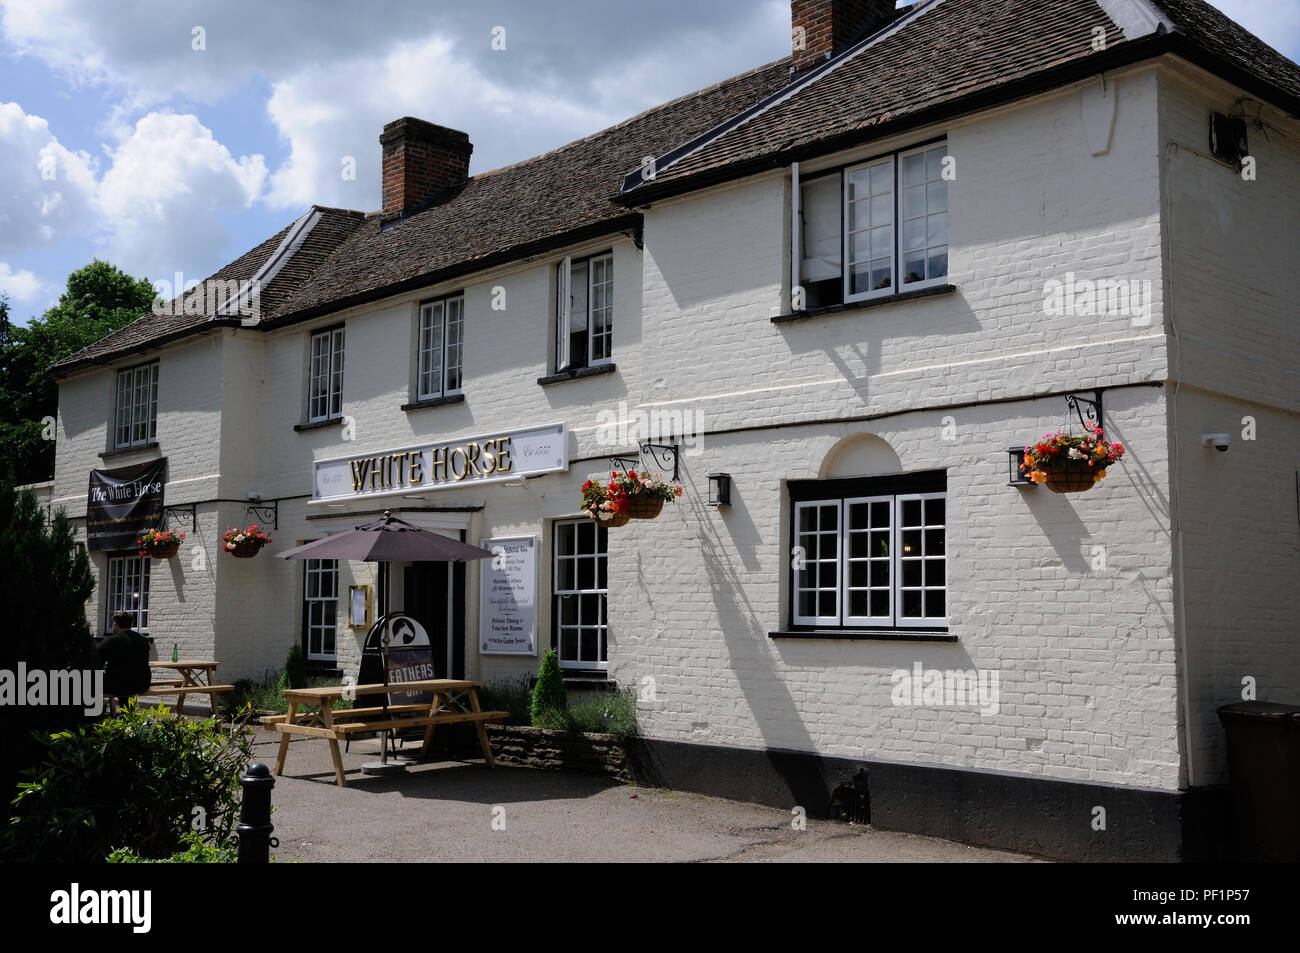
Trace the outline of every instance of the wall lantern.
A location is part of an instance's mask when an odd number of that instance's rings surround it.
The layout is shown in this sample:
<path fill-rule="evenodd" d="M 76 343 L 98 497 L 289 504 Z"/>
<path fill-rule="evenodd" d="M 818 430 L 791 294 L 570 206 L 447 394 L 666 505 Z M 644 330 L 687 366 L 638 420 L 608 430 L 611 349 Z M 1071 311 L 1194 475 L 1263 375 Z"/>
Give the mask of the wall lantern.
<path fill-rule="evenodd" d="M 1007 485 L 1022 488 L 1026 487 L 1033 488 L 1037 485 L 1034 481 L 1030 480 L 1027 474 L 1019 468 L 1025 461 L 1025 447 L 1010 447 L 1008 451 L 1009 459 L 1009 480 Z"/>
<path fill-rule="evenodd" d="M 731 475 L 726 473 L 713 473 L 708 476 L 709 488 L 708 505 L 716 507 L 731 506 Z"/>

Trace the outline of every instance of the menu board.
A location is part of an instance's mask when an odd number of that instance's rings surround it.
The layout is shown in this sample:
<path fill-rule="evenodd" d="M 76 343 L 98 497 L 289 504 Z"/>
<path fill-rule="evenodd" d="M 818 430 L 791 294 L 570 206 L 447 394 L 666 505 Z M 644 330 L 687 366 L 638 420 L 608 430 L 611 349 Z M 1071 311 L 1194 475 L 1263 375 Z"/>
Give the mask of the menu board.
<path fill-rule="evenodd" d="M 480 560 L 480 653 L 485 654 L 509 654 L 536 655 L 537 608 L 536 604 L 537 582 L 536 539 L 532 537 L 482 539 L 481 546 L 493 553 L 493 559 Z"/>

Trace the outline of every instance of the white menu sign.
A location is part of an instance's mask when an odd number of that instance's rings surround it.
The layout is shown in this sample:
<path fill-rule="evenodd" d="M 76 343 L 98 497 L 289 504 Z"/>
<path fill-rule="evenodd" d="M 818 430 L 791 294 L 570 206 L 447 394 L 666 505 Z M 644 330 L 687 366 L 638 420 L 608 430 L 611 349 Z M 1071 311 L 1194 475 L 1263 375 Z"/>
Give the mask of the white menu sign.
<path fill-rule="evenodd" d="M 493 553 L 493 559 L 480 560 L 480 653 L 485 654 L 512 654 L 535 655 L 537 613 L 536 602 L 537 580 L 536 543 L 535 537 L 482 539 L 481 546 Z"/>

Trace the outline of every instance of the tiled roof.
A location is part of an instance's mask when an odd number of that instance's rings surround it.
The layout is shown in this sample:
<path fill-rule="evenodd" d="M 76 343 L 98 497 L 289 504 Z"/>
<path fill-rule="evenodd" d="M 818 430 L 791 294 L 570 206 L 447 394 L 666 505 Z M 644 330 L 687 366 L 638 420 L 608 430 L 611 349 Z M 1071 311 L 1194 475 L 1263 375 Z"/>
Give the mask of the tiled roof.
<path fill-rule="evenodd" d="M 656 199 L 876 138 L 907 125 L 921 124 L 1173 51 L 1300 115 L 1300 68 L 1201 0 L 925 0 L 903 11 L 893 23 L 826 64 L 790 83 L 789 57 L 669 103 L 550 153 L 473 178 L 426 210 L 382 227 L 378 214 L 319 208 L 320 220 L 262 293 L 260 328 L 269 329 L 592 238 L 640 226 L 635 207 Z M 129 354 L 213 326 L 211 315 L 185 315 L 181 307 L 173 317 L 146 316 L 54 366 L 56 373 Z M 213 279 L 249 279 L 273 257 L 292 225 L 215 274 Z M 648 155 L 665 158 L 649 181 L 630 175 Z M 1105 51 L 1093 49 L 1095 27 L 1105 30 Z"/>
<path fill-rule="evenodd" d="M 198 287 L 172 300 L 162 313 L 147 313 L 124 327 L 56 363 L 51 370 L 57 375 L 63 375 L 79 367 L 121 357 L 207 328 L 240 323 L 239 316 L 224 318 L 214 315 L 202 298 L 210 282 L 247 281 L 253 278 L 276 252 L 293 226 L 289 226 L 207 278 Z M 301 245 L 260 291 L 259 312 L 264 316 L 277 313 L 293 298 L 297 290 L 364 221 L 363 213 L 317 206 L 320 217 Z"/>
<path fill-rule="evenodd" d="M 640 217 L 609 201 L 618 192 L 625 172 L 649 156 L 702 132 L 785 85 L 790 71 L 787 58 L 646 112 L 620 124 L 536 158 L 471 178 L 459 191 L 434 207 L 382 229 L 376 216 L 369 218 L 326 269 L 318 270 L 268 327 L 292 318 L 341 307 L 367 299 L 518 258 L 566 236 L 568 242 L 585 231 L 594 236 L 637 225 Z"/>
<path fill-rule="evenodd" d="M 1115 66 L 1125 58 L 1142 59 L 1169 50 L 1203 63 L 1215 57 L 1292 97 L 1300 97 L 1300 68 L 1201 0 L 944 0 L 930 0 L 915 5 L 877 39 L 869 38 L 794 85 L 772 104 L 674 161 L 661 164 L 654 181 L 626 180 L 624 204 L 636 204 L 875 138 L 903 125 L 920 123 L 992 101 L 999 90 L 1009 99 L 1033 91 L 1030 85 L 1039 76 L 1044 87 L 1063 81 L 1063 71 L 1073 68 L 1083 75 Z M 1150 31 L 1128 36 L 1103 8 L 1108 8 L 1122 21 L 1147 21 Z M 1105 29 L 1105 51 L 1093 48 L 1095 27 Z M 1160 26 L 1161 13 L 1173 30 Z"/>

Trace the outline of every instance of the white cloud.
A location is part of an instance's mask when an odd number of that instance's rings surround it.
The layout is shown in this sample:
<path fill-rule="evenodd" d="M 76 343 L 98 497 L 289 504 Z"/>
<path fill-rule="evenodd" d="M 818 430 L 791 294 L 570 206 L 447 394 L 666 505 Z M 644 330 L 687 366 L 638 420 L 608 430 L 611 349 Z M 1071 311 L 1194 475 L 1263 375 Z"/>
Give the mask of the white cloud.
<path fill-rule="evenodd" d="M 190 263 L 210 261 L 213 252 L 226 246 L 230 236 L 215 213 L 248 208 L 262 192 L 267 172 L 262 155 L 233 157 L 194 116 L 153 112 L 138 120 L 130 136 L 110 153 L 112 164 L 99 184 L 98 203 L 108 235 L 105 241 L 110 259 L 133 274 L 168 275 Z"/>
<path fill-rule="evenodd" d="M 14 302 L 25 302 L 34 300 L 41 295 L 44 285 L 34 273 L 29 270 L 22 270 L 14 271 L 8 263 L 0 261 L 0 292 L 8 297 Z"/>
<path fill-rule="evenodd" d="M 85 233 L 88 228 L 96 186 L 93 160 L 85 153 L 73 153 L 58 143 L 45 119 L 25 113 L 17 103 L 0 103 L 0 168 L 5 170 L 5 186 L 0 207 L 0 252 L 49 244 L 67 234 Z"/>

